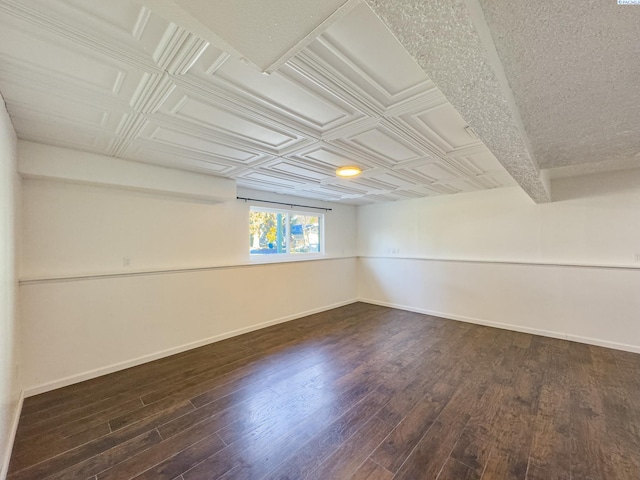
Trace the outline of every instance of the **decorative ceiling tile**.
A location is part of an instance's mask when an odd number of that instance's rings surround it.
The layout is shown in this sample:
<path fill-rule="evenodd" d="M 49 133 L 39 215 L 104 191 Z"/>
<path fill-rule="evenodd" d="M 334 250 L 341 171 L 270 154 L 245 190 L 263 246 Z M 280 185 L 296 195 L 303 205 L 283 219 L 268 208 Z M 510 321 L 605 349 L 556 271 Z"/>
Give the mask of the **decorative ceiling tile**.
<path fill-rule="evenodd" d="M 192 66 L 204 52 L 210 44 L 182 28 L 172 23 L 168 26 L 160 42 L 156 47 L 152 56 L 154 60 L 160 69 L 168 73 L 182 75 L 187 73 Z"/>
<path fill-rule="evenodd" d="M 346 61 L 356 68 L 365 76 L 380 86 L 386 95 L 391 98 L 413 97 L 415 91 L 422 89 L 425 83 L 430 82 L 422 70 L 387 28 L 365 4 L 361 4 L 349 15 L 338 22 L 322 36 L 321 40 L 332 46 Z M 393 64 L 393 68 L 388 67 Z"/>
<path fill-rule="evenodd" d="M 339 138 L 333 138 L 332 143 L 340 146 L 344 149 L 362 157 L 367 158 L 380 165 L 390 167 L 404 162 L 408 162 L 431 157 L 431 153 L 422 148 L 411 140 L 410 137 L 400 134 L 389 126 L 383 119 L 374 123 L 358 125 L 346 132 Z"/>
<path fill-rule="evenodd" d="M 130 112 L 124 108 L 120 110 L 113 107 L 109 108 L 103 105 L 94 104 L 79 100 L 78 98 L 64 95 L 53 96 L 42 90 L 33 90 L 22 84 L 7 82 L 3 88 L 3 95 L 10 99 L 17 99 L 16 101 L 10 100 L 6 102 L 13 115 L 24 118 L 34 118 L 41 122 L 64 123 L 80 129 L 102 129 L 111 134 L 117 134 L 120 126 Z"/>
<path fill-rule="evenodd" d="M 283 173 L 313 182 L 320 182 L 327 179 L 335 179 L 333 170 L 321 168 L 311 165 L 298 162 L 294 160 L 279 158 L 260 167 L 263 169 Z"/>
<path fill-rule="evenodd" d="M 177 148 L 187 152 L 191 152 L 212 155 L 220 159 L 225 160 L 234 164 L 246 164 L 264 157 L 263 153 L 225 144 L 202 136 L 184 132 L 166 125 L 160 126 L 150 121 L 147 126 L 141 133 L 139 138 Z"/>
<path fill-rule="evenodd" d="M 254 171 L 249 171 L 237 177 L 246 181 L 250 181 L 263 184 L 264 185 L 272 185 L 276 188 L 294 188 L 299 187 L 304 184 L 304 180 L 293 177 L 288 175 L 278 174 L 272 172 Z"/>
<path fill-rule="evenodd" d="M 410 114 L 401 115 L 400 118 L 441 149 L 446 152 L 472 144 L 476 144 L 480 142 L 475 135 L 471 135 L 467 125 L 450 103 L 445 103 Z"/>
<path fill-rule="evenodd" d="M 485 146 L 475 138 L 457 112 L 364 2 L 358 6 L 268 77 L 132 0 L 117 0 L 89 6 L 86 0 L 1 0 L 0 5 L 0 85 L 19 138 L 154 164 L 232 178 L 241 186 L 352 204 L 360 204 L 512 185 L 512 181 Z M 349 181 L 335 177 L 335 168 L 355 164 L 364 169 L 362 175 Z"/>
<path fill-rule="evenodd" d="M 3 0 L 0 4 L 0 16 L 10 20 L 28 35 L 37 38 L 49 37 L 55 43 L 72 45 L 73 49 L 88 52 L 94 58 L 103 57 L 146 71 L 159 71 L 151 58 L 149 45 L 156 45 L 168 27 L 169 23 L 152 14 L 141 26 L 139 38 L 125 34 L 108 23 L 101 21 L 93 12 L 89 13 L 71 9 L 69 4 L 63 0 Z M 10 35 L 10 45 L 16 45 L 17 39 Z M 149 28 L 150 23 L 156 28 Z M 65 54 L 60 59 L 64 62 Z"/>
<path fill-rule="evenodd" d="M 438 162 L 416 167 L 410 169 L 410 171 L 422 175 L 432 182 L 442 180 L 444 179 L 457 178 L 456 171 L 447 165 L 441 162 Z"/>
<path fill-rule="evenodd" d="M 64 8 L 64 14 L 76 17 L 78 21 L 88 21 L 94 24 L 100 28 L 112 28 L 133 39 L 140 40 L 151 15 L 151 11 L 145 7 L 127 0 L 111 0 L 107 3 L 89 3 L 85 0 L 65 0 L 57 4 Z"/>
<path fill-rule="evenodd" d="M 382 182 L 389 186 L 393 189 L 402 188 L 415 185 L 415 183 L 405 176 L 397 172 L 391 173 L 382 173 L 374 176 L 375 180 Z"/>
<path fill-rule="evenodd" d="M 382 191 L 389 191 L 398 188 L 394 185 L 379 180 L 373 175 L 368 176 L 361 176 L 357 178 L 348 180 L 344 179 L 335 179 L 333 183 L 350 184 L 356 188 L 360 188 L 368 193 L 372 193 Z"/>
<path fill-rule="evenodd" d="M 193 152 L 186 153 L 177 149 L 171 149 L 163 148 L 155 143 L 142 141 L 139 140 L 129 145 L 123 156 L 130 159 L 163 166 L 191 171 L 225 176 L 235 168 L 230 165 L 222 163 L 216 158 L 210 155 L 200 154 Z"/>
<path fill-rule="evenodd" d="M 315 142 L 310 145 L 286 155 L 287 158 L 309 165 L 316 165 L 332 171 L 342 166 L 357 165 L 365 171 L 375 167 L 374 163 L 359 154 L 355 154 L 336 145 L 325 142 Z"/>
<path fill-rule="evenodd" d="M 45 35 L 37 36 L 30 32 L 33 28 L 23 30 L 19 25 L 9 25 L 0 22 L 0 55 L 3 65 L 3 76 L 18 78 L 26 72 L 31 71 L 39 77 L 40 81 L 45 82 L 50 77 L 62 84 L 70 84 L 75 88 L 86 90 L 111 96 L 117 96 L 131 87 L 124 68 L 106 59 L 96 59 L 88 51 L 78 48 L 70 41 Z"/>
<path fill-rule="evenodd" d="M 355 104 L 363 104 L 374 113 L 381 114 L 394 105 L 415 97 L 433 88 L 433 84 L 413 59 L 366 4 L 361 4 L 308 46 L 293 62 L 303 69 L 307 68 L 312 69 L 325 78 L 327 83 L 347 97 Z"/>
<path fill-rule="evenodd" d="M 298 126 L 300 130 L 310 129 L 318 138 L 331 129 L 348 124 L 365 115 L 348 103 L 333 95 L 312 79 L 300 73 L 287 64 L 271 75 L 257 75 L 254 69 L 236 59 L 227 57 L 217 68 L 205 70 L 198 65 L 211 62 L 210 58 L 205 58 L 192 70 L 193 75 L 235 95 L 245 103 L 254 105 L 258 109 L 264 109 L 264 113 Z"/>
<path fill-rule="evenodd" d="M 392 193 L 397 196 L 401 199 L 418 198 L 424 197 L 425 195 L 424 191 L 418 190 L 396 190 Z"/>
<path fill-rule="evenodd" d="M 481 144 L 478 151 L 474 153 L 468 153 L 464 155 L 456 154 L 449 154 L 449 157 L 455 160 L 458 164 L 462 166 L 473 175 L 479 175 L 488 172 L 492 172 L 503 171 L 501 166 L 497 160 L 489 150 Z"/>
<path fill-rule="evenodd" d="M 86 128 L 80 129 L 69 128 L 69 126 L 64 124 L 49 120 L 44 122 L 33 115 L 22 117 L 17 114 L 12 114 L 12 121 L 15 129 L 21 131 L 21 138 L 26 140 L 58 146 L 97 153 L 102 153 L 106 151 L 110 148 L 111 143 L 115 141 L 117 137 L 110 135 L 103 130 Z"/>
<path fill-rule="evenodd" d="M 172 117 L 177 121 L 182 121 L 188 124 L 195 124 L 201 126 L 222 137 L 230 137 L 250 147 L 260 149 L 273 154 L 279 154 L 308 143 L 307 139 L 301 135 L 282 126 L 268 122 L 256 115 L 250 115 L 243 111 L 220 105 L 205 98 L 186 92 L 181 88 L 177 88 L 167 98 L 158 111 L 163 114 Z"/>
<path fill-rule="evenodd" d="M 477 184 L 469 179 L 463 178 L 452 178 L 439 182 L 444 186 L 454 189 L 456 193 L 477 191 L 483 188 Z"/>

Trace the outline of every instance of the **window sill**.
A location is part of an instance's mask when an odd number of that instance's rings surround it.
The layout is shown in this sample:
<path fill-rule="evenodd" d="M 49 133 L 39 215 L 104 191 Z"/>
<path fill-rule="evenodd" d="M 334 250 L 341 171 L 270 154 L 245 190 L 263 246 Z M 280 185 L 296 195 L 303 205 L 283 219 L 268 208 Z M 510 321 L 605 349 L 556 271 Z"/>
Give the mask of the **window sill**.
<path fill-rule="evenodd" d="M 273 263 L 284 263 L 300 261 L 305 261 L 328 258 L 322 253 L 314 253 L 312 254 L 272 254 L 266 255 L 254 254 L 250 255 L 250 263 L 254 264 Z"/>

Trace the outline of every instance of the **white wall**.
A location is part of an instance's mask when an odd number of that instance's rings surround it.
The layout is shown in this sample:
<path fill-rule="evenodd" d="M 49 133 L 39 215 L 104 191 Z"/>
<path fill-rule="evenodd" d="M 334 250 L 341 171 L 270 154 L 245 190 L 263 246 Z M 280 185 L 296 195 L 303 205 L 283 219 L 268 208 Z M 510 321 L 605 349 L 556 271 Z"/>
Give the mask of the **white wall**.
<path fill-rule="evenodd" d="M 4 101 L 0 95 L 0 479 L 5 477 L 18 418 L 21 400 L 21 385 L 18 368 L 19 333 L 18 328 L 16 249 L 19 244 L 17 237 L 19 230 L 18 226 L 19 196 L 19 179 L 16 172 L 16 135 L 6 110 Z"/>
<path fill-rule="evenodd" d="M 83 279 L 29 283 L 21 287 L 23 306 L 23 371 L 29 395 L 133 365 L 276 323 L 353 302 L 356 296 L 356 258 L 351 258 L 232 267 L 174 273 Z"/>
<path fill-rule="evenodd" d="M 32 178 L 23 181 L 22 318 L 22 379 L 29 395 L 245 331 L 360 299 L 438 315 L 640 351 L 639 265 L 633 260 L 640 251 L 640 172 L 625 172 L 554 182 L 555 203 L 537 206 L 516 188 L 359 207 L 333 205 L 326 217 L 326 256 L 324 260 L 252 266 L 249 259 L 248 212 L 250 204 L 236 200 L 215 204 L 184 198 Z M 241 190 L 240 195 L 324 206 L 316 201 Z"/>
<path fill-rule="evenodd" d="M 356 207 L 333 205 L 325 218 L 326 256 L 321 260 L 252 266 L 249 256 L 248 216 L 250 204 L 237 200 L 215 203 L 102 187 L 30 178 L 23 181 L 23 242 L 21 278 L 23 345 L 23 381 L 29 395 L 263 326 L 354 301 L 356 294 Z M 283 201 L 282 196 L 262 192 L 240 191 L 245 196 Z M 311 205 L 323 205 L 307 199 L 288 197 L 287 201 Z M 124 265 L 123 258 L 130 259 L 130 265 Z"/>
<path fill-rule="evenodd" d="M 248 241 L 247 227 L 240 220 L 247 210 L 243 203 L 236 201 L 215 204 L 131 191 L 43 180 L 24 179 L 23 187 L 24 236 L 22 254 L 21 279 L 109 273 L 127 273 L 144 270 L 191 268 L 247 262 Z M 128 266 L 124 266 L 124 257 L 131 261 Z"/>
<path fill-rule="evenodd" d="M 635 260 L 640 251 L 640 170 L 556 180 L 552 183 L 555 202 L 536 206 L 517 188 L 504 189 L 434 198 L 426 198 L 358 208 L 359 297 L 364 300 L 472 322 L 488 324 L 640 352 L 640 298 L 640 264 Z"/>

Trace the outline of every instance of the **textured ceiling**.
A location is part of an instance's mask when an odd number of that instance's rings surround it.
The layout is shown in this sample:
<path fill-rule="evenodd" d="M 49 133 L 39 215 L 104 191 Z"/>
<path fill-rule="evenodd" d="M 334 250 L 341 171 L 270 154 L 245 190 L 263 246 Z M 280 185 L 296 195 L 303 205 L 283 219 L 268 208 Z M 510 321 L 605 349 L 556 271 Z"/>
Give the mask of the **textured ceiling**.
<path fill-rule="evenodd" d="M 637 87 L 640 76 L 640 7 L 601 1 L 447 0 L 438 3 L 413 0 L 369 0 L 353 8 L 359 0 L 337 0 L 322 10 L 313 2 L 296 2 L 296 15 L 314 20 L 299 34 L 271 36 L 273 59 L 261 54 L 261 42 L 233 29 L 198 36 L 177 19 L 173 23 L 152 10 L 192 0 L 0 0 L 0 87 L 19 138 L 236 179 L 239 186 L 357 204 L 503 187 L 518 183 L 536 202 L 549 201 L 548 177 L 562 177 L 640 167 L 640 91 Z M 284 52 L 281 40 L 298 52 L 269 77 L 250 65 L 264 56 L 267 65 Z M 257 53 L 253 61 L 241 60 L 235 48 L 221 48 L 226 42 L 208 43 L 219 34 L 225 35 Z M 335 178 L 335 167 L 355 163 L 364 168 L 363 176 L 349 181 Z M 263 4 L 254 0 L 224 1 L 227 7 Z M 278 15 L 262 17 L 264 26 L 278 21 Z M 259 20 L 244 13 L 246 27 Z M 310 41 L 327 22 L 332 26 Z"/>
<path fill-rule="evenodd" d="M 449 100 L 461 113 L 502 164 L 531 198 L 540 203 L 550 201 L 549 185 L 531 154 L 515 103 L 511 98 L 509 89 L 481 10 L 475 0 L 467 1 L 368 0 L 371 7 L 386 23 L 406 49 L 429 74 Z"/>
<path fill-rule="evenodd" d="M 236 179 L 239 186 L 357 204 L 470 191 L 513 185 L 513 180 L 440 91 L 385 26 L 363 2 L 268 77 L 184 29 L 158 16 L 140 3 L 127 0 L 0 0 L 0 87 L 19 138 Z M 359 164 L 365 171 L 359 178 L 348 181 L 335 178 L 335 167 L 348 164 Z"/>
<path fill-rule="evenodd" d="M 585 0 L 578 2 L 550 0 L 480 0 L 488 24 L 540 168 L 551 169 L 552 176 L 572 175 L 640 166 L 640 5 L 617 5 L 615 0 Z"/>

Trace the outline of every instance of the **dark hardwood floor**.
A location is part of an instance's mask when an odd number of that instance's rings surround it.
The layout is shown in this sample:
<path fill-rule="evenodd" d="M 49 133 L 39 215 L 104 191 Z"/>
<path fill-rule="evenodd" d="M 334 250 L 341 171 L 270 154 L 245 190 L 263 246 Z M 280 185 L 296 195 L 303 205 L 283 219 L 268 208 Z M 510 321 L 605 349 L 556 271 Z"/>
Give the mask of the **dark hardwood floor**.
<path fill-rule="evenodd" d="M 155 479 L 175 480 L 242 479 L 477 480 L 510 479 L 543 480 L 595 480 L 640 479 L 640 355 L 451 321 L 418 314 L 358 303 L 230 339 L 134 368 L 26 399 L 11 461 L 9 479 L 66 479 L 99 480 Z"/>

